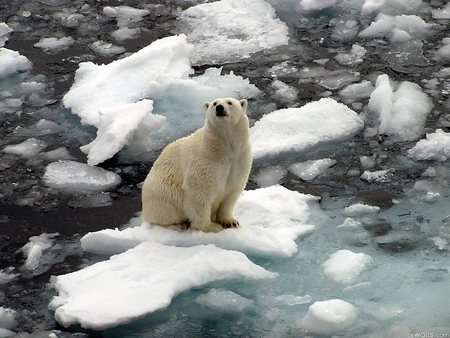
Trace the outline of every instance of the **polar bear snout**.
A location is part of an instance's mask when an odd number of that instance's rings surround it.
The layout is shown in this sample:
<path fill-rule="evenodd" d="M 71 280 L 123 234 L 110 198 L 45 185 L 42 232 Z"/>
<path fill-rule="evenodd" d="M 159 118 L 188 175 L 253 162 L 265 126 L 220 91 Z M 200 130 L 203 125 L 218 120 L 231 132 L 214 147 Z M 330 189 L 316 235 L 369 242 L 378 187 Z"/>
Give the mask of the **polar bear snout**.
<path fill-rule="evenodd" d="M 220 105 L 217 105 L 215 109 L 216 113 L 216 116 L 220 117 L 227 116 L 228 114 L 227 112 L 223 106 L 224 105 L 218 104 Z"/>

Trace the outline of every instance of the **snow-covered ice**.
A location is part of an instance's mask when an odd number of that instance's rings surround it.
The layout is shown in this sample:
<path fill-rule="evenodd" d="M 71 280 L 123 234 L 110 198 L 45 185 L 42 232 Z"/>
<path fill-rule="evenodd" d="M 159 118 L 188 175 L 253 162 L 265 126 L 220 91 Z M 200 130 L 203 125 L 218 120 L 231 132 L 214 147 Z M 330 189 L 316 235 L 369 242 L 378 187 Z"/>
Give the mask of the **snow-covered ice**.
<path fill-rule="evenodd" d="M 328 98 L 323 98 L 321 100 L 309 103 L 300 108 L 292 108 L 279 110 L 266 115 L 253 126 L 250 131 L 250 136 L 254 158 L 257 159 L 267 156 L 274 156 L 286 152 L 301 152 L 321 144 L 343 140 L 356 134 L 363 128 L 364 124 L 363 120 L 352 110 L 343 104 L 339 103 L 332 99 Z"/>
<path fill-rule="evenodd" d="M 106 65 L 96 65 L 91 62 L 80 63 L 75 76 L 75 82 L 63 98 L 64 105 L 81 118 L 81 123 L 98 127 L 97 139 L 82 149 L 88 153 L 89 164 L 94 165 L 104 161 L 109 158 L 126 145 L 134 145 L 139 153 L 160 149 L 163 145 L 162 141 L 173 140 L 193 131 L 202 125 L 204 117 L 201 106 L 203 102 L 220 97 L 252 98 L 258 94 L 259 90 L 241 77 L 232 74 L 222 75 L 220 69 L 211 68 L 202 75 L 190 78 L 192 71 L 189 59 L 193 46 L 187 44 L 185 35 L 180 35 L 161 39 L 129 56 Z M 175 128 L 180 119 L 180 115 L 185 118 L 183 128 Z M 123 131 L 116 131 L 117 126 L 121 127 L 126 126 Z M 153 140 L 151 135 L 160 130 Z M 158 114 L 166 117 L 166 121 Z"/>
<path fill-rule="evenodd" d="M 26 57 L 15 51 L 5 48 L 0 48 L 0 79 L 6 77 L 19 71 L 26 71 L 32 69 L 32 64 Z"/>
<path fill-rule="evenodd" d="M 417 84 L 406 81 L 402 82 L 398 85 L 391 81 L 387 74 L 378 76 L 375 90 L 371 93 L 369 103 L 369 109 L 377 113 L 379 117 L 380 126 L 378 133 L 396 137 L 402 141 L 411 141 L 419 139 L 423 133 L 426 119 L 432 108 L 432 103 L 430 99 Z"/>
<path fill-rule="evenodd" d="M 309 331 L 314 333 L 323 334 L 329 336 L 349 329 L 355 324 L 358 318 L 359 314 L 357 307 L 347 302 L 340 299 L 333 299 L 325 301 L 320 301 L 316 302 L 310 306 L 307 314 L 300 322 L 300 326 Z"/>
<path fill-rule="evenodd" d="M 266 2 L 262 0 L 222 0 L 214 2 L 202 4 L 188 8 L 178 18 L 183 26 L 182 31 L 187 34 L 188 42 L 194 45 L 195 49 L 191 57 L 193 64 L 213 64 L 237 61 L 247 58 L 253 53 L 288 44 L 288 28 L 286 24 L 277 18 L 275 10 Z"/>
<path fill-rule="evenodd" d="M 164 309 L 170 304 L 173 297 L 192 288 L 199 288 L 216 281 L 249 281 L 276 277 L 277 275 L 251 262 L 246 256 L 239 252 L 219 248 L 213 245 L 201 245 L 190 247 L 167 246 L 156 242 L 145 242 L 124 253 L 114 256 L 109 259 L 73 273 L 56 277 L 54 283 L 59 295 L 55 297 L 49 305 L 55 312 L 55 318 L 66 327 L 79 323 L 82 327 L 100 330 L 124 324 L 158 310 Z"/>
<path fill-rule="evenodd" d="M 118 185 L 121 181 L 120 176 L 113 172 L 97 167 L 93 167 L 79 162 L 63 160 L 63 161 L 54 162 L 47 165 L 43 178 L 46 185 L 50 187 L 59 189 L 70 192 L 77 192 L 81 193 L 86 192 L 93 193 L 105 190 Z"/>
<path fill-rule="evenodd" d="M 447 161 L 450 156 L 450 134 L 445 132 L 441 129 L 437 129 L 434 133 L 427 134 L 425 139 L 418 141 L 414 147 L 408 151 L 408 156 L 414 159 L 419 160 Z"/>
<path fill-rule="evenodd" d="M 373 260 L 369 255 L 362 253 L 356 253 L 349 250 L 339 250 L 331 255 L 329 259 L 322 264 L 324 270 L 324 274 L 329 278 L 338 283 L 347 284 L 352 284 L 356 282 L 361 272 L 368 268 L 373 264 Z"/>
<path fill-rule="evenodd" d="M 111 157 L 122 149 L 122 147 L 130 142 L 139 126 L 145 126 L 145 132 L 150 135 L 160 129 L 166 119 L 164 116 L 152 114 L 153 106 L 153 101 L 144 99 L 135 103 L 120 105 L 115 107 L 107 108 L 100 112 L 100 118 L 97 135 L 94 141 L 80 148 L 84 153 L 88 154 L 88 164 L 95 165 Z"/>
<path fill-rule="evenodd" d="M 189 246 L 204 244 L 212 244 L 225 249 L 240 251 L 250 256 L 271 257 L 291 257 L 297 250 L 296 239 L 300 236 L 310 233 L 314 230 L 314 225 L 309 223 L 309 218 L 311 214 L 311 210 L 317 202 L 317 197 L 298 193 L 279 186 L 273 186 L 250 191 L 245 191 L 237 203 L 234 214 L 242 226 L 237 229 L 227 229 L 217 233 L 209 233 L 185 231 L 183 232 L 158 226 L 150 226 L 146 224 L 121 230 L 106 229 L 88 234 L 81 239 L 82 248 L 86 251 L 104 255 L 117 254 L 146 241 L 158 242 L 166 245 Z"/>
<path fill-rule="evenodd" d="M 414 39 L 420 39 L 430 34 L 430 30 L 432 29 L 432 25 L 425 22 L 421 17 L 414 15 L 391 16 L 383 13 L 379 13 L 373 22 L 365 29 L 358 34 L 361 38 L 388 37 L 391 43 L 397 43 L 407 41 Z"/>

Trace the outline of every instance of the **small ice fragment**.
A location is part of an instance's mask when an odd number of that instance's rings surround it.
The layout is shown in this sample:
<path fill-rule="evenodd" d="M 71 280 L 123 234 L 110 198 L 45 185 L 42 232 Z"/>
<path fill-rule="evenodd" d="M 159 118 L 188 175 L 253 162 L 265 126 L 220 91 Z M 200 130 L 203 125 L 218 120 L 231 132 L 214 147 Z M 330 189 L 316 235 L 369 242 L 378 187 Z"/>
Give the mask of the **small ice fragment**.
<path fill-rule="evenodd" d="M 338 0 L 301 0 L 300 3 L 301 6 L 304 11 L 309 12 L 322 10 L 327 8 L 331 8 L 335 6 L 337 1 Z"/>
<path fill-rule="evenodd" d="M 32 64 L 26 57 L 21 55 L 17 52 L 9 49 L 0 47 L 0 79 L 20 71 L 24 71 L 28 70 L 32 68 Z"/>
<path fill-rule="evenodd" d="M 426 161 L 427 160 L 442 161 L 447 161 L 450 156 L 450 133 L 446 133 L 441 129 L 437 129 L 434 133 L 430 133 L 426 135 L 426 139 L 420 140 L 416 144 L 412 149 L 408 150 L 408 157 L 418 160 Z"/>
<path fill-rule="evenodd" d="M 369 255 L 362 253 L 355 253 L 349 250 L 339 250 L 331 255 L 329 259 L 323 263 L 324 273 L 327 277 L 338 283 L 345 284 L 352 284 L 357 280 L 362 271 L 368 268 L 373 264 L 373 260 Z"/>
<path fill-rule="evenodd" d="M 372 214 L 377 213 L 380 211 L 380 207 L 376 206 L 372 206 L 361 203 L 358 203 L 345 207 L 342 213 L 342 215 L 350 217 L 356 216 L 364 214 Z"/>
<path fill-rule="evenodd" d="M 391 181 L 393 174 L 395 171 L 394 167 L 389 169 L 374 171 L 372 172 L 367 170 L 363 172 L 362 176 L 361 174 L 361 179 L 365 180 L 369 182 L 376 182 L 383 183 Z"/>
<path fill-rule="evenodd" d="M 68 49 L 73 45 L 75 41 L 72 37 L 63 37 L 61 38 L 52 37 L 48 38 L 42 38 L 39 42 L 34 44 L 34 47 L 40 48 L 44 50 L 46 52 L 58 52 L 63 51 Z"/>
<path fill-rule="evenodd" d="M 30 237 L 29 242 L 21 249 L 27 258 L 24 264 L 24 266 L 27 270 L 32 271 L 36 269 L 39 265 L 44 251 L 52 247 L 54 242 L 55 237 L 59 236 L 59 233 L 54 233 L 50 234 L 44 233 L 39 236 Z"/>
<path fill-rule="evenodd" d="M 0 308 L 0 328 L 3 328 L 8 330 L 12 330 L 16 328 L 18 324 L 17 317 L 18 317 L 17 312 L 9 308 L 1 307 Z"/>
<path fill-rule="evenodd" d="M 227 290 L 215 289 L 213 288 L 207 293 L 199 296 L 194 300 L 198 303 L 202 305 L 210 308 L 215 311 L 230 313 L 241 313 L 246 310 L 252 307 L 253 301 L 243 297 L 231 291 Z"/>
<path fill-rule="evenodd" d="M 333 159 L 327 158 L 316 160 L 310 160 L 303 162 L 293 164 L 288 167 L 289 171 L 298 176 L 303 180 L 309 181 L 315 178 L 320 175 L 333 165 L 337 163 L 337 161 Z"/>
<path fill-rule="evenodd" d="M 40 151 L 47 147 L 46 143 L 40 140 L 33 138 L 31 138 L 19 144 L 6 146 L 3 150 L 3 152 L 8 153 L 19 155 L 26 158 L 30 158 L 34 157 L 38 155 Z"/>
<path fill-rule="evenodd" d="M 287 171 L 284 167 L 280 166 L 273 166 L 275 167 L 266 168 L 262 170 L 254 177 L 254 181 L 258 184 L 259 187 L 263 188 L 275 185 L 279 183 L 285 176 L 287 172 Z"/>
<path fill-rule="evenodd" d="M 339 299 L 333 299 L 326 301 L 320 301 L 316 302 L 310 306 L 306 316 L 302 318 L 299 324 L 303 328 L 313 333 L 330 335 L 350 329 L 357 321 L 359 314 L 359 310 L 354 305 Z"/>

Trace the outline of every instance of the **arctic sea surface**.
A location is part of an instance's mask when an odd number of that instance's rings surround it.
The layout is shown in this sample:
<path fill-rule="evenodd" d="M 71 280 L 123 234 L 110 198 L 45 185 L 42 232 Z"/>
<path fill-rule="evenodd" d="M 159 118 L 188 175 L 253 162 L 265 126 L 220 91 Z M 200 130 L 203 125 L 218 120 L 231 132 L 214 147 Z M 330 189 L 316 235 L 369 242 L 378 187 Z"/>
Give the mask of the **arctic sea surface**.
<path fill-rule="evenodd" d="M 443 0 L 204 0 L 74 0 L 3 1 L 0 9 L 0 337 L 40 338 L 101 337 L 367 337 L 371 338 L 450 337 L 450 4 Z M 203 103 L 222 96 L 248 100 L 254 162 L 249 182 L 234 211 L 242 227 L 214 233 L 173 230 L 141 223 L 140 188 L 152 164 L 165 145 L 196 130 L 204 123 Z"/>

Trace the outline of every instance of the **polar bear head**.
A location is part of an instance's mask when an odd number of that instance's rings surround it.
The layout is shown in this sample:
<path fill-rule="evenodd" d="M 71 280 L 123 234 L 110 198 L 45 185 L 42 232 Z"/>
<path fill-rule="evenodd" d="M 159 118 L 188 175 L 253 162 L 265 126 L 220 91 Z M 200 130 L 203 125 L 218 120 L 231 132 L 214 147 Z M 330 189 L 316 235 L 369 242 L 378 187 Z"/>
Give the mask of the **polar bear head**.
<path fill-rule="evenodd" d="M 206 113 L 207 119 L 210 122 L 215 126 L 222 124 L 227 121 L 228 123 L 231 122 L 231 124 L 236 124 L 244 118 L 246 121 L 247 100 L 238 100 L 231 98 L 219 98 L 211 102 L 206 102 L 202 105 Z"/>

